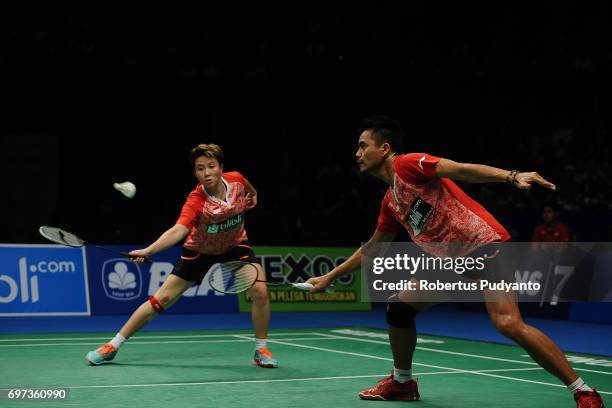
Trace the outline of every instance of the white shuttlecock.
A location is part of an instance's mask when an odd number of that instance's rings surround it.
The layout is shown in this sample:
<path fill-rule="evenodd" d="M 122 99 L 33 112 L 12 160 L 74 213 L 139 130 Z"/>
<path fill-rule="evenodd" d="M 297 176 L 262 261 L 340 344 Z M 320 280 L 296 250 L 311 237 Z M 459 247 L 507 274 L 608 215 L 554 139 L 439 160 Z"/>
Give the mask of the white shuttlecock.
<path fill-rule="evenodd" d="M 114 183 L 113 186 L 116 190 L 120 192 L 127 197 L 130 198 L 134 197 L 136 193 L 136 186 L 132 183 L 128 181 L 120 183 Z"/>

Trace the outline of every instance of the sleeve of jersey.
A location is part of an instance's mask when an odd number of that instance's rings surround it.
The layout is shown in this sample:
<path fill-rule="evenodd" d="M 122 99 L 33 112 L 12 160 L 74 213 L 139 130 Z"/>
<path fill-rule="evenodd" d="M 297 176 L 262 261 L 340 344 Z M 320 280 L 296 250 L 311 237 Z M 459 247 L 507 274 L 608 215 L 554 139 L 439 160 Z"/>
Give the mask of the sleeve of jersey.
<path fill-rule="evenodd" d="M 189 194 L 186 200 L 176 224 L 180 224 L 190 228 L 195 225 L 199 212 L 198 208 L 202 208 L 202 199 L 195 193 L 193 192 Z"/>
<path fill-rule="evenodd" d="M 404 181 L 416 183 L 425 183 L 437 177 L 436 166 L 440 159 L 441 158 L 424 153 L 409 153 L 411 154 L 400 155 L 396 160 L 395 170 Z"/>
<path fill-rule="evenodd" d="M 242 185 L 246 185 L 245 179 L 243 175 L 240 173 L 236 171 L 231 171 L 233 172 L 228 172 L 223 174 L 223 177 L 229 182 L 238 182 L 244 184 Z"/>
<path fill-rule="evenodd" d="M 376 230 L 384 233 L 395 234 L 401 231 L 402 226 L 394 217 L 391 211 L 388 206 L 389 200 L 388 196 L 385 195 L 382 201 L 380 214 L 379 215 Z"/>

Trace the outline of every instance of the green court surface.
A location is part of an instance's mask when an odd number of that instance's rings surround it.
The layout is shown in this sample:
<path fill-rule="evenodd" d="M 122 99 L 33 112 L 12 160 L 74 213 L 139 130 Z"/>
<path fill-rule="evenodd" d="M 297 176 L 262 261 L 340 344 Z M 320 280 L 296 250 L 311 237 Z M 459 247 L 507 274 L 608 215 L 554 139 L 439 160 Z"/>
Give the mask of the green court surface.
<path fill-rule="evenodd" d="M 87 333 L 36 335 L 0 335 L 0 388 L 27 387 L 49 388 L 66 387 L 70 389 L 68 401 L 30 403 L 2 400 L 0 406 L 89 407 L 121 406 L 126 407 L 327 407 L 385 407 L 412 404 L 419 407 L 470 407 L 474 406 L 517 407 L 575 407 L 569 391 L 531 360 L 520 347 L 420 335 L 413 371 L 418 379 L 422 401 L 417 403 L 360 401 L 356 393 L 388 374 L 393 365 L 385 331 L 362 328 L 358 329 L 338 329 L 278 330 L 271 333 L 269 347 L 279 361 L 280 368 L 266 369 L 253 366 L 251 360 L 254 347 L 252 333 L 245 331 L 221 331 L 143 333 L 134 337 L 124 345 L 112 363 L 95 367 L 85 364 L 84 355 L 109 339 L 114 333 Z M 612 401 L 612 358 L 568 353 L 574 366 L 587 383 L 598 388 L 606 400 Z"/>

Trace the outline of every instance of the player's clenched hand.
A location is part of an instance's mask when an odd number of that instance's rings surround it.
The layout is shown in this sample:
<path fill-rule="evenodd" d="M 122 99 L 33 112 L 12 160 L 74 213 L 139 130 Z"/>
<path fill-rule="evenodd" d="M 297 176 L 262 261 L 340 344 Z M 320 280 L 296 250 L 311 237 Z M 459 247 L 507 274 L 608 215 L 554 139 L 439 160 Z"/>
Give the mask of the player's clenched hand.
<path fill-rule="evenodd" d="M 325 291 L 326 288 L 331 285 L 332 279 L 327 275 L 322 275 L 324 276 L 310 278 L 306 283 L 312 284 L 315 287 L 310 290 L 310 292 L 318 292 Z"/>
<path fill-rule="evenodd" d="M 517 188 L 524 190 L 529 190 L 535 183 L 551 190 L 556 190 L 556 186 L 552 183 L 548 181 L 541 176 L 535 172 L 521 172 L 516 175 L 515 184 Z"/>
<path fill-rule="evenodd" d="M 140 262 L 138 263 L 144 262 L 145 258 L 151 255 L 150 254 L 146 249 L 137 249 L 139 250 L 134 250 L 129 252 L 130 257 L 129 260 L 135 262 Z"/>
<path fill-rule="evenodd" d="M 249 193 L 247 193 L 245 197 L 246 205 L 246 209 L 248 210 L 254 208 L 257 204 L 257 194 L 252 195 Z"/>

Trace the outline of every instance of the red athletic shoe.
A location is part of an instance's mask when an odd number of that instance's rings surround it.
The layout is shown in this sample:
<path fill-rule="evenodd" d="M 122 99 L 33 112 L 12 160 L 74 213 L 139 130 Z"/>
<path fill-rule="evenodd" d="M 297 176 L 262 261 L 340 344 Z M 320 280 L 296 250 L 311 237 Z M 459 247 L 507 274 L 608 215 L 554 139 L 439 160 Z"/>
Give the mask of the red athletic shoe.
<path fill-rule="evenodd" d="M 592 391 L 580 391 L 578 390 L 574 392 L 574 398 L 577 404 L 577 408 L 605 408 L 604 405 L 603 400 L 594 388 Z"/>
<path fill-rule="evenodd" d="M 393 380 L 393 375 L 392 375 L 381 380 L 373 387 L 360 391 L 359 396 L 361 399 L 368 400 L 380 400 L 403 401 L 418 401 L 420 397 L 418 390 L 417 381 L 413 379 L 405 383 L 400 383 Z"/>

